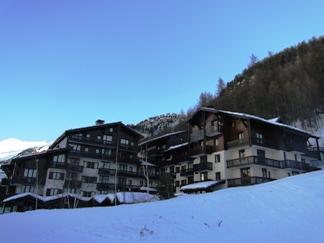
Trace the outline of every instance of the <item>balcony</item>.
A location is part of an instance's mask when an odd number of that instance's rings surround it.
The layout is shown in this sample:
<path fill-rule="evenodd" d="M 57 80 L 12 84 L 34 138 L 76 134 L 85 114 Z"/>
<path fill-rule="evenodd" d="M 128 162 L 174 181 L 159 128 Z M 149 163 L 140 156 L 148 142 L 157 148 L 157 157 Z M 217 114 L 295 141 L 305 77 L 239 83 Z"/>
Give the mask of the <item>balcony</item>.
<path fill-rule="evenodd" d="M 18 184 L 31 185 L 36 184 L 36 178 L 29 177 L 25 177 L 17 176 L 12 179 L 12 184 Z"/>
<path fill-rule="evenodd" d="M 116 146 L 116 142 L 110 141 L 101 140 L 88 138 L 84 137 L 74 136 L 73 135 L 69 137 L 69 141 L 73 142 L 78 143 L 89 145 L 96 145 L 100 146 L 109 147 Z"/>
<path fill-rule="evenodd" d="M 229 179 L 227 180 L 228 184 L 228 187 L 243 186 L 247 185 L 251 185 L 263 183 L 268 182 L 275 180 L 275 179 L 260 177 L 243 177 L 241 178 Z"/>
<path fill-rule="evenodd" d="M 314 171 L 319 169 L 320 168 L 313 167 L 309 164 L 302 162 L 291 160 L 285 160 L 287 161 L 283 161 L 283 162 L 285 166 L 285 168 L 297 169 L 299 170 L 310 171 Z"/>
<path fill-rule="evenodd" d="M 73 188 L 81 188 L 82 181 L 76 180 L 65 180 L 64 187 Z"/>
<path fill-rule="evenodd" d="M 247 145 L 249 144 L 249 140 L 248 138 L 244 138 L 242 139 L 238 139 L 230 141 L 227 142 L 228 149 L 229 148 L 237 147 Z"/>
<path fill-rule="evenodd" d="M 201 130 L 196 131 L 190 134 L 190 141 L 192 142 L 196 142 L 200 141 L 204 139 L 204 130 L 201 129 Z"/>
<path fill-rule="evenodd" d="M 217 127 L 213 126 L 208 126 L 210 127 L 206 127 L 206 136 L 210 137 L 214 137 L 221 134 L 222 133 L 218 131 Z"/>
<path fill-rule="evenodd" d="M 213 146 L 207 145 L 205 147 L 205 151 L 204 148 L 201 146 L 196 146 L 190 149 L 190 153 L 188 153 L 192 156 L 196 156 L 202 154 L 210 154 L 214 152 L 215 152 L 215 150 Z"/>
<path fill-rule="evenodd" d="M 50 161 L 49 166 L 49 168 L 65 169 L 66 169 L 66 163 L 62 162 L 64 163 L 58 162 Z"/>
<path fill-rule="evenodd" d="M 180 176 L 192 176 L 194 171 L 194 169 L 192 168 L 188 168 L 180 171 Z"/>
<path fill-rule="evenodd" d="M 276 160 L 260 157 L 254 156 L 250 156 L 242 158 L 230 160 L 227 161 L 227 168 L 237 167 L 245 165 L 256 164 L 273 167 L 278 168 L 285 168 L 284 165 L 283 161 Z"/>
<path fill-rule="evenodd" d="M 204 163 L 194 164 L 193 165 L 193 171 L 200 171 L 209 170 L 213 170 L 213 163 L 211 162 L 202 162 Z"/>
<path fill-rule="evenodd" d="M 66 169 L 70 171 L 72 171 L 82 173 L 83 169 L 83 166 L 72 164 L 67 163 L 66 165 Z"/>

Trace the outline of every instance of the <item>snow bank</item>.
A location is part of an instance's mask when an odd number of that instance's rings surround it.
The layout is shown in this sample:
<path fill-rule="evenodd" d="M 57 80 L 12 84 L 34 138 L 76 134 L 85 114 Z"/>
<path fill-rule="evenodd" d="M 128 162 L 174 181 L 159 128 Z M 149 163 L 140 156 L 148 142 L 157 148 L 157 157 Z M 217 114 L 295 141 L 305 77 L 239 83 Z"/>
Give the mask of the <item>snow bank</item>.
<path fill-rule="evenodd" d="M 11 243 L 32 242 L 44 242 L 48 243 L 65 242 L 101 243 L 112 242 L 116 243 L 123 242 L 141 243 L 148 242 L 158 243 L 173 242 L 185 243 L 210 242 L 232 243 L 241 242 L 268 243 L 305 242 L 320 243 L 324 242 L 323 226 L 324 218 L 324 194 L 323 190 L 324 178 L 324 172 L 320 171 L 287 178 L 255 186 L 226 189 L 206 194 L 188 195 L 158 202 L 110 207 L 87 208 L 70 210 L 66 209 L 56 210 L 43 210 L 0 215 L 0 228 L 1 242 Z"/>

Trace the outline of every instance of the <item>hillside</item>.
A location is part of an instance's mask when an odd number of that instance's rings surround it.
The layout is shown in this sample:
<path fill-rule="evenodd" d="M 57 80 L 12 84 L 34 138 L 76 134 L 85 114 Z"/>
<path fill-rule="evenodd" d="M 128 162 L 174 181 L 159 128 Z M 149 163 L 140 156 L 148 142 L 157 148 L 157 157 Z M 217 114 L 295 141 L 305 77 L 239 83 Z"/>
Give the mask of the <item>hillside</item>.
<path fill-rule="evenodd" d="M 184 115 L 173 113 L 168 113 L 162 115 L 151 117 L 142 121 L 135 125 L 129 125 L 133 128 L 148 136 L 157 135 L 166 132 L 171 131 L 176 127 L 183 121 L 186 119 Z"/>
<path fill-rule="evenodd" d="M 219 84 L 218 97 L 210 97 L 208 93 L 204 94 L 200 97 L 200 102 L 214 105 L 216 108 L 248 113 L 268 118 L 280 116 L 284 120 L 289 123 L 299 120 L 306 121 L 309 125 L 316 124 L 319 113 L 324 113 L 324 38 L 313 38 L 307 42 L 302 42 L 295 46 L 286 49 L 276 54 L 272 54 L 260 61 L 257 61 L 255 56 L 252 55 L 249 67 L 235 77 L 232 81 L 228 82 L 225 88 Z"/>
<path fill-rule="evenodd" d="M 227 189 L 207 194 L 184 196 L 178 198 L 157 202 L 101 208 L 92 208 L 68 210 L 46 210 L 0 215 L 0 229 L 1 241 L 6 243 L 35 242 L 90 242 L 135 242 L 223 242 L 270 242 L 324 242 L 322 222 L 324 222 L 324 196 L 323 192 L 324 172 L 320 171 L 287 178 L 269 183 L 246 187 Z"/>

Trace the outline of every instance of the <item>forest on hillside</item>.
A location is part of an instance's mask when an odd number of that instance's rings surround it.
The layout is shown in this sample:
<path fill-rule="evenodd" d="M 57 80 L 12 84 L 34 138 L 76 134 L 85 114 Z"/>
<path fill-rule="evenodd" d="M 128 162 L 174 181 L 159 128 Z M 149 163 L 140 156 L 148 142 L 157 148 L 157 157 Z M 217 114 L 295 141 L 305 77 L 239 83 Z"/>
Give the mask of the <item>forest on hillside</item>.
<path fill-rule="evenodd" d="M 197 105 L 188 111 L 189 114 L 201 106 L 211 105 L 218 109 L 249 113 L 263 117 L 270 118 L 279 116 L 286 122 L 290 123 L 299 120 L 314 124 L 319 114 L 324 112 L 324 37 L 319 38 L 313 38 L 307 42 L 302 42 L 295 46 L 286 49 L 276 54 L 269 53 L 269 56 L 259 62 L 253 54 L 247 68 L 240 74 L 236 75 L 234 79 L 226 84 L 221 78 L 218 81 L 215 93 L 205 92 L 201 94 Z"/>

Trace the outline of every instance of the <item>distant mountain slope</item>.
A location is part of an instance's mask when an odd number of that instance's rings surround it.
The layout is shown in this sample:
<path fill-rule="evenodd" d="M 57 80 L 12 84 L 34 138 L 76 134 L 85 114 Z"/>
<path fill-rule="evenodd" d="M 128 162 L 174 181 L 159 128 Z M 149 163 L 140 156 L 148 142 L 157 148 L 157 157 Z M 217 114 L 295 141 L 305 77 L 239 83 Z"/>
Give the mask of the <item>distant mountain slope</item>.
<path fill-rule="evenodd" d="M 211 242 L 234 243 L 238 242 L 277 243 L 297 242 L 302 243 L 324 243 L 323 225 L 324 219 L 324 196 L 323 191 L 324 171 L 308 173 L 254 186 L 226 189 L 207 194 L 189 195 L 162 201 L 112 207 L 32 211 L 24 213 L 13 213 L 0 216 L 1 241 L 8 243 L 31 242 L 37 243 L 42 242 L 79 242 L 90 243 L 125 242 L 140 243 L 149 242 L 155 243 L 176 242 L 182 243 Z"/>
<path fill-rule="evenodd" d="M 160 134 L 167 131 L 171 131 L 177 127 L 180 123 L 182 121 L 185 119 L 185 116 L 181 114 L 171 113 L 166 113 L 168 114 L 158 115 L 160 116 L 151 117 L 142 121 L 135 125 L 129 125 L 133 128 L 141 132 L 142 133 L 149 135 L 148 136 Z"/>
<path fill-rule="evenodd" d="M 11 138 L 0 141 L 0 161 L 2 161 L 10 158 L 19 154 L 20 153 L 24 154 L 31 153 L 39 152 L 40 151 L 48 148 L 49 144 L 49 142 L 45 141 L 23 141 L 18 139 L 12 138 Z"/>

